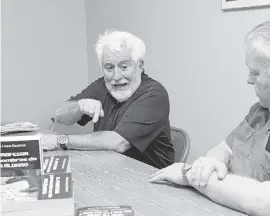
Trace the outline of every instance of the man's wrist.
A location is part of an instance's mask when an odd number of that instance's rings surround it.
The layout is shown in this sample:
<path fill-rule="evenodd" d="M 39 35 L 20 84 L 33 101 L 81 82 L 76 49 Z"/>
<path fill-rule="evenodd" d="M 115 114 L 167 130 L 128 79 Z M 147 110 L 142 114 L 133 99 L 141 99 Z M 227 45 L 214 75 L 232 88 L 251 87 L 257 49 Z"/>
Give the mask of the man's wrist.
<path fill-rule="evenodd" d="M 63 150 L 68 150 L 69 140 L 69 138 L 67 134 L 63 134 L 65 135 L 58 135 L 57 138 L 57 146 Z"/>
<path fill-rule="evenodd" d="M 192 166 L 188 164 L 184 164 L 181 171 L 182 171 L 182 177 L 185 185 L 189 185 L 190 184 L 189 181 L 187 174 L 189 171 L 190 169 L 191 171 Z"/>
<path fill-rule="evenodd" d="M 191 170 L 191 168 L 188 172 L 187 170 L 186 177 L 187 175 L 188 184 L 189 186 L 193 186 L 192 182 L 193 183 L 192 175 Z"/>

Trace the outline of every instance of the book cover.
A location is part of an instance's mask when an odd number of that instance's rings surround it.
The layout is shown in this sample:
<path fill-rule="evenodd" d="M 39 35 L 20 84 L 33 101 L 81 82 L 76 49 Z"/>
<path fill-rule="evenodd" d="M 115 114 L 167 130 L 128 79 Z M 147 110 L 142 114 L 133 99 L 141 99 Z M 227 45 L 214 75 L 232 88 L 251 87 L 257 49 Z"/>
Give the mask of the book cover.
<path fill-rule="evenodd" d="M 1 145 L 1 154 L 0 152 L 1 160 L 0 158 L 1 175 L 2 177 L 17 176 L 23 176 L 30 170 L 36 170 L 35 172 L 42 174 L 43 170 L 42 164 L 43 166 L 42 156 L 43 152 L 40 146 L 40 136 L 36 135 L 32 135 L 30 136 L 12 136 L 0 137 Z"/>

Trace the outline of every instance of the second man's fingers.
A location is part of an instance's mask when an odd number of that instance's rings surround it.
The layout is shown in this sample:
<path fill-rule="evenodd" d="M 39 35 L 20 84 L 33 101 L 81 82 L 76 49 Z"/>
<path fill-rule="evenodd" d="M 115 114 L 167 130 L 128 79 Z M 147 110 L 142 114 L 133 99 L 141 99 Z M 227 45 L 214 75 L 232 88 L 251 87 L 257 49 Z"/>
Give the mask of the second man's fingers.
<path fill-rule="evenodd" d="M 197 186 L 201 185 L 200 184 L 201 179 L 201 175 L 203 171 L 204 167 L 202 165 L 198 165 L 196 170 L 194 184 Z"/>
<path fill-rule="evenodd" d="M 201 174 L 201 178 L 199 184 L 201 186 L 206 186 L 208 182 L 209 177 L 210 177 L 214 170 L 214 166 L 208 165 L 209 166 L 205 166 Z"/>
<path fill-rule="evenodd" d="M 201 166 L 200 165 L 200 161 L 198 160 L 196 160 L 192 165 L 191 173 L 193 182 L 195 181 L 196 177 L 197 167 Z"/>
<path fill-rule="evenodd" d="M 161 170 L 160 170 L 156 172 L 151 175 L 150 178 L 152 178 L 157 175 L 161 173 L 163 171 Z"/>
<path fill-rule="evenodd" d="M 168 170 L 170 166 L 168 167 L 166 167 L 157 171 L 158 172 L 153 173 L 150 178 L 151 178 L 162 173 L 163 173 Z"/>
<path fill-rule="evenodd" d="M 218 179 L 222 180 L 223 179 L 224 179 L 227 174 L 227 168 L 225 164 L 221 163 L 218 167 L 217 172 Z"/>
<path fill-rule="evenodd" d="M 166 179 L 166 173 L 165 172 L 161 172 L 156 175 L 150 178 L 149 182 L 150 182 L 165 181 Z"/>

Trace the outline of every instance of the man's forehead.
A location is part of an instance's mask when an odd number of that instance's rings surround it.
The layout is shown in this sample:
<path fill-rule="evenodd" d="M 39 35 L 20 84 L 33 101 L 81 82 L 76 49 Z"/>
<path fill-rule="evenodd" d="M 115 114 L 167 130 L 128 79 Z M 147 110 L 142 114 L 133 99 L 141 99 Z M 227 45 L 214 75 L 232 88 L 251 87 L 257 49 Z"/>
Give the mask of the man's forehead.
<path fill-rule="evenodd" d="M 247 47 L 247 51 L 248 53 L 253 55 L 254 56 L 264 56 L 264 58 L 266 58 L 270 60 L 270 42 L 261 39 L 257 39 L 249 43 Z"/>
<path fill-rule="evenodd" d="M 270 53 L 265 53 L 265 49 L 261 47 L 253 46 L 249 46 L 246 53 L 246 62 L 249 67 L 254 68 L 270 68 Z"/>
<path fill-rule="evenodd" d="M 131 54 L 131 50 L 126 48 L 122 48 L 121 50 L 110 50 L 109 48 L 105 47 L 103 51 L 103 62 L 106 63 L 115 62 L 124 61 L 128 61 L 128 62 L 132 61 Z"/>

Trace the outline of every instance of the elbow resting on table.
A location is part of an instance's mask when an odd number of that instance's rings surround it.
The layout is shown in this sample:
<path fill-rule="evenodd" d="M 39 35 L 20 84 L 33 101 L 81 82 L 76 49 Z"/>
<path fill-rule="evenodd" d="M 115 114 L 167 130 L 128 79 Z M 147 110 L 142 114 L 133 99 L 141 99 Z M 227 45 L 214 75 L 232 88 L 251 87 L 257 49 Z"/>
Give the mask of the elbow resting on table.
<path fill-rule="evenodd" d="M 121 144 L 120 142 L 118 146 L 117 144 L 116 150 L 117 152 L 122 153 L 126 152 L 129 148 L 130 150 L 131 145 L 127 142 L 121 142 Z"/>
<path fill-rule="evenodd" d="M 107 147 L 108 150 L 113 150 L 120 153 L 124 153 L 126 151 L 131 148 L 131 144 L 122 136 L 116 132 L 114 131 L 107 131 L 103 133 L 102 132 L 103 141 Z"/>

